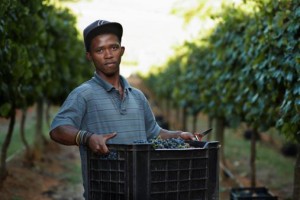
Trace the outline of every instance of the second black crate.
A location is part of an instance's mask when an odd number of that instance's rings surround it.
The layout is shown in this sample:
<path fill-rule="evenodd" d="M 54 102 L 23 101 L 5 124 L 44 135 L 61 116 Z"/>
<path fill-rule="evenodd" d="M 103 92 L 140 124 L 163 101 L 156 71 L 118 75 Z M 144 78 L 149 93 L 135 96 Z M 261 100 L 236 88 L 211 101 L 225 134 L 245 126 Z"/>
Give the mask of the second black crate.
<path fill-rule="evenodd" d="M 267 188 L 263 187 L 256 187 L 254 188 L 248 187 L 244 188 L 235 188 L 231 189 L 230 199 L 233 200 L 277 200 L 277 197 L 272 195 L 268 190 Z"/>

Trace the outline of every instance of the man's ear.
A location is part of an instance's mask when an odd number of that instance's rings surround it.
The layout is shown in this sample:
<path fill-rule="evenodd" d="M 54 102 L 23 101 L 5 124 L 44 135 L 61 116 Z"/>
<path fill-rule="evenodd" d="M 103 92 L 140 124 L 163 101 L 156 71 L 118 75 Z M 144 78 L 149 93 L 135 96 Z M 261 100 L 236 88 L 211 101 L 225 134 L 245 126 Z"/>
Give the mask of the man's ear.
<path fill-rule="evenodd" d="M 125 47 L 123 46 L 121 46 L 121 55 L 122 57 L 125 51 Z"/>
<path fill-rule="evenodd" d="M 90 53 L 91 52 L 86 52 L 86 56 L 87 60 L 92 61 L 92 59 Z"/>

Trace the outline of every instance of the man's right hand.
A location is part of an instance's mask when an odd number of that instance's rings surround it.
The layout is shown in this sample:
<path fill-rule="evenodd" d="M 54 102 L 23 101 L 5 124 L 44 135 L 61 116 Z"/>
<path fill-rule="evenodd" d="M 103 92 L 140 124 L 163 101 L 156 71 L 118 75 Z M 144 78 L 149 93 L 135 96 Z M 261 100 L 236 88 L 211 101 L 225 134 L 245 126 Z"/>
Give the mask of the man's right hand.
<path fill-rule="evenodd" d="M 106 145 L 106 141 L 116 136 L 117 134 L 115 131 L 114 133 L 106 134 L 94 134 L 90 137 L 88 146 L 94 153 L 105 154 L 109 153 L 109 150 L 107 146 Z"/>

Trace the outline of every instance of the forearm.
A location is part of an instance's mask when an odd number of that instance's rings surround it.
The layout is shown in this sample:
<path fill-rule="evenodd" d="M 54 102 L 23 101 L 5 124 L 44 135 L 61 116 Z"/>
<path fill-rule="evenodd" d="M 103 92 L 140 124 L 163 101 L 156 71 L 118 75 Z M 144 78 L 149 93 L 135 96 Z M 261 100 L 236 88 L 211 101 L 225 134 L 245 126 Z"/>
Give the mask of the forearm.
<path fill-rule="evenodd" d="M 77 128 L 70 126 L 59 126 L 51 131 L 50 134 L 51 139 L 61 144 L 68 145 L 76 145 L 76 139 L 75 139 L 77 134 L 79 130 Z"/>
<path fill-rule="evenodd" d="M 181 135 L 182 131 L 172 131 L 164 129 L 161 129 L 159 135 L 159 137 L 163 139 L 176 138 L 181 137 Z"/>
<path fill-rule="evenodd" d="M 179 131 L 181 130 L 176 131 L 172 131 L 164 129 L 161 129 L 159 135 L 162 139 L 177 138 L 181 138 L 185 140 L 195 140 L 195 135 L 198 135 L 198 133 L 192 134 L 194 133 Z"/>
<path fill-rule="evenodd" d="M 106 145 L 106 141 L 116 136 L 117 135 L 115 132 L 102 135 L 95 134 L 85 131 L 80 131 L 74 127 L 70 126 L 59 126 L 51 131 L 50 134 L 51 139 L 61 144 L 68 145 L 80 145 L 82 144 L 87 146 L 94 152 L 104 154 L 108 153 L 109 151 Z M 79 138 L 76 138 L 78 134 Z M 77 139 L 79 139 L 77 142 L 76 144 Z"/>

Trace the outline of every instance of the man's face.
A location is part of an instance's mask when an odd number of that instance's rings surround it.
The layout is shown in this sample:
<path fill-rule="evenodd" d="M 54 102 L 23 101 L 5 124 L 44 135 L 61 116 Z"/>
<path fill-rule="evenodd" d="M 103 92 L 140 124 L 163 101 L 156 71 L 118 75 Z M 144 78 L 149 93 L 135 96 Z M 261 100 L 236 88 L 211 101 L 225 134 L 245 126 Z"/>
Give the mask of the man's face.
<path fill-rule="evenodd" d="M 121 58 L 125 50 L 125 48 L 121 46 L 117 36 L 113 34 L 102 34 L 93 38 L 90 45 L 90 50 L 87 54 L 87 58 L 91 61 L 93 61 L 96 71 L 100 76 L 105 77 L 110 77 L 114 76 L 119 75 L 119 67 L 121 60 Z"/>

